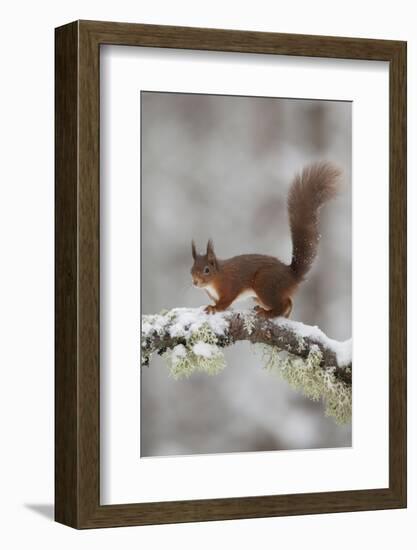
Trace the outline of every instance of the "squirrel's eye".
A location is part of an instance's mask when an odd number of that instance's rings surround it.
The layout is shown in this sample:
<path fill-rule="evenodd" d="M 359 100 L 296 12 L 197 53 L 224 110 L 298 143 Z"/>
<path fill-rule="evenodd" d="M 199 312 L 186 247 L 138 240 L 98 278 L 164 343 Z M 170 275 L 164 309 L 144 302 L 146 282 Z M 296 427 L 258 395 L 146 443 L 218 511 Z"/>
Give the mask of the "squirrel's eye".
<path fill-rule="evenodd" d="M 204 274 L 208 274 L 210 271 L 209 267 L 207 265 L 204 269 Z"/>

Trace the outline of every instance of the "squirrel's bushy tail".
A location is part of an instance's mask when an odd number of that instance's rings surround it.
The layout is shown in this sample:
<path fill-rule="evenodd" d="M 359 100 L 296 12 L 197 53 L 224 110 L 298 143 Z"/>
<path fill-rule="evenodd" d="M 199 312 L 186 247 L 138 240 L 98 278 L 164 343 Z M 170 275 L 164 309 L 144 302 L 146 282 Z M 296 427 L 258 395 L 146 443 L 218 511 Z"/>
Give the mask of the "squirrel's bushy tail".
<path fill-rule="evenodd" d="M 341 173 L 337 167 L 329 163 L 321 162 L 309 166 L 303 169 L 302 173 L 296 176 L 291 186 L 288 197 L 288 208 L 293 247 L 292 260 L 290 267 L 298 279 L 302 279 L 310 269 L 316 256 L 318 243 L 320 236 L 318 228 L 318 213 L 321 206 L 337 194 Z"/>

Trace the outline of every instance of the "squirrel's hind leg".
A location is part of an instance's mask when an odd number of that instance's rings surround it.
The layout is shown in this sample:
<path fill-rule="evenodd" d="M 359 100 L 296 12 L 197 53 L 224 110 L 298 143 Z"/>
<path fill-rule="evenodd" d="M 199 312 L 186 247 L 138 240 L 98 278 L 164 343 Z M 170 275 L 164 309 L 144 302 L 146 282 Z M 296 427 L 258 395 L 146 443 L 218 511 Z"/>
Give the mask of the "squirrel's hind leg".
<path fill-rule="evenodd" d="M 258 306 L 255 307 L 256 314 L 260 317 L 267 319 L 278 317 L 283 317 L 287 318 L 290 316 L 293 306 L 293 300 L 289 297 L 274 307 L 268 310 L 262 307 Z"/>
<path fill-rule="evenodd" d="M 256 314 L 261 317 L 266 319 L 278 317 L 289 317 L 292 310 L 292 301 L 291 296 L 294 286 L 293 282 L 286 276 L 286 272 L 283 273 L 275 267 L 273 268 L 259 270 L 254 281 L 254 290 L 257 296 L 257 302 L 261 307 L 256 308 Z"/>
<path fill-rule="evenodd" d="M 291 314 L 293 303 L 292 299 L 288 295 L 288 297 L 275 304 L 272 308 L 267 308 L 260 306 L 255 306 L 254 310 L 258 316 L 267 319 L 272 319 L 275 317 L 284 317 L 288 318 Z"/>
<path fill-rule="evenodd" d="M 253 298 L 253 302 L 254 301 L 256 305 L 254 306 L 253 311 L 257 312 L 260 311 L 268 311 L 269 307 L 268 309 L 263 302 L 262 302 L 257 296 Z"/>
<path fill-rule="evenodd" d="M 292 301 L 289 297 L 285 304 L 278 306 L 280 307 L 275 307 L 271 309 L 267 310 L 259 306 L 255 308 L 256 314 L 260 317 L 267 319 L 278 317 L 283 317 L 287 318 L 290 316 L 292 309 Z"/>

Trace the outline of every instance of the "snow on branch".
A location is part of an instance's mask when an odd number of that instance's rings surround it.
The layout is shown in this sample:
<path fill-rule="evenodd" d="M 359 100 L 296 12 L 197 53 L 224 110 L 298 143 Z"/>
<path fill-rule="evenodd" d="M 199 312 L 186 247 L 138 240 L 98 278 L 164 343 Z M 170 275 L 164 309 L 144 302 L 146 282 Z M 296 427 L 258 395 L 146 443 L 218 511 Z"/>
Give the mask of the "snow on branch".
<path fill-rule="evenodd" d="M 167 358 L 171 374 L 176 378 L 187 377 L 199 370 L 213 375 L 221 371 L 226 365 L 222 349 L 239 341 L 248 341 L 260 349 L 265 368 L 278 373 L 294 387 L 313 400 L 323 399 L 326 414 L 334 417 L 338 423 L 345 423 L 351 419 L 351 389 L 352 377 L 351 340 L 340 342 L 328 338 L 319 328 L 282 318 L 267 320 L 260 318 L 251 311 L 227 311 L 213 315 L 205 313 L 204 308 L 177 308 L 155 315 L 142 315 L 141 335 L 142 339 L 142 366 L 148 366 L 152 354 L 157 353 Z"/>

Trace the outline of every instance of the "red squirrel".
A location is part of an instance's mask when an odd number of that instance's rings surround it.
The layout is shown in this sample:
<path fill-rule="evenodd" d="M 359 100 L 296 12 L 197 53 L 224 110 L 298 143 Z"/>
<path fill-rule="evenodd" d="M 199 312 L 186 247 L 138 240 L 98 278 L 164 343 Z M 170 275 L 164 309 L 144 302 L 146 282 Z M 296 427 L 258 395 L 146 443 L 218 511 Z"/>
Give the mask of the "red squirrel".
<path fill-rule="evenodd" d="M 192 243 L 192 255 L 194 262 L 191 271 L 193 286 L 204 289 L 215 304 L 206 306 L 205 311 L 211 313 L 224 311 L 236 300 L 253 296 L 256 303 L 255 310 L 258 315 L 264 318 L 272 318 L 280 316 L 289 317 L 293 304 L 293 295 L 311 267 L 316 256 L 320 236 L 318 230 L 318 213 L 321 206 L 337 194 L 341 172 L 332 164 L 323 162 L 308 166 L 294 178 L 288 194 L 288 210 L 293 249 L 291 262 L 288 266 L 273 256 L 257 254 L 245 254 L 222 260 L 216 256 L 212 239 L 208 241 L 206 254 L 201 255 L 197 254 L 194 239 Z"/>

